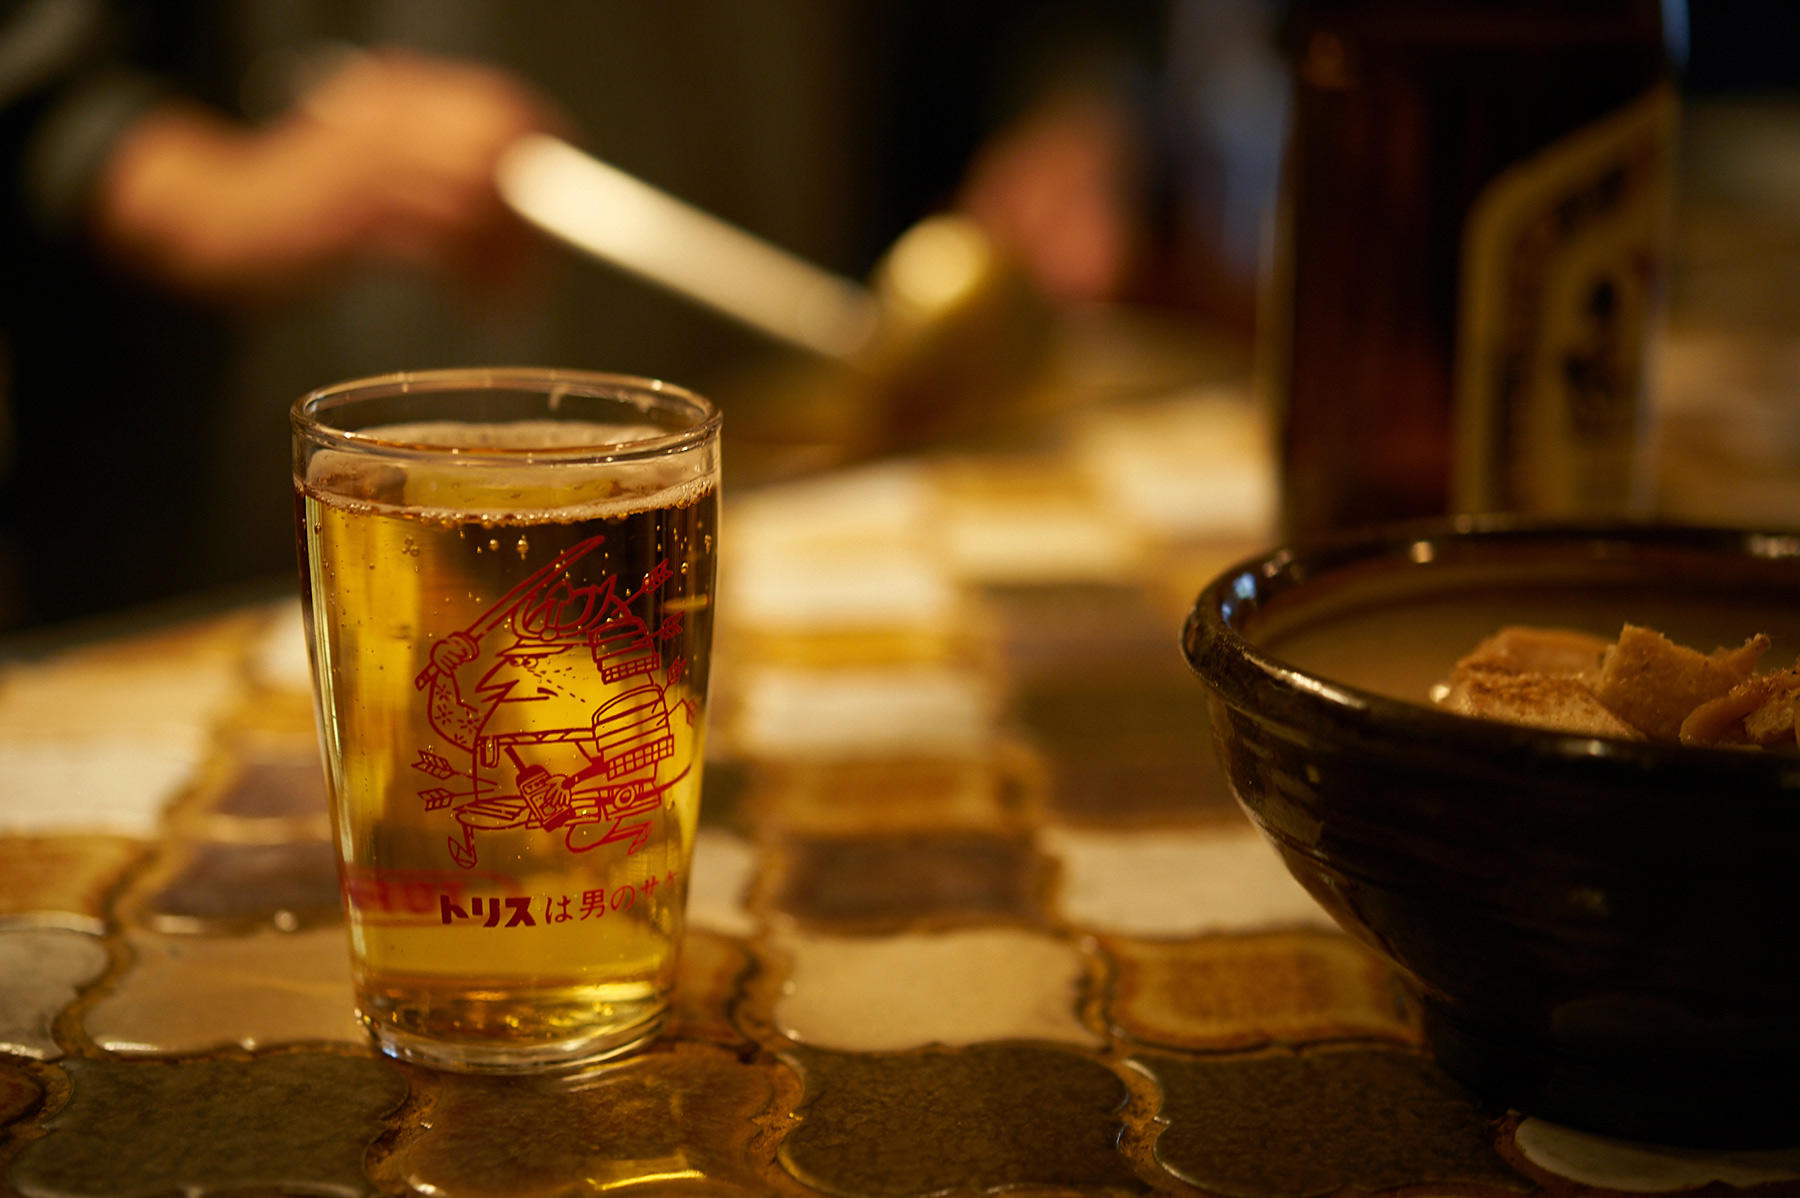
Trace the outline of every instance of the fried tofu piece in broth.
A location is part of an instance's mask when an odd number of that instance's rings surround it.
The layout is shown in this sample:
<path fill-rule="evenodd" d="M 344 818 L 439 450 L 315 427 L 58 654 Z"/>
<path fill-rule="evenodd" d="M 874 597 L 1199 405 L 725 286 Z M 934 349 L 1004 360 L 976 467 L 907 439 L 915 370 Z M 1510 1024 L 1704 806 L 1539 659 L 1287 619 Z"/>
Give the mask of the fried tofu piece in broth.
<path fill-rule="evenodd" d="M 1789 670 L 1750 677 L 1732 688 L 1727 694 L 1697 706 L 1682 723 L 1679 734 L 1685 744 L 1770 746 L 1796 742 L 1795 699 L 1800 690 L 1800 672 Z"/>
<path fill-rule="evenodd" d="M 1597 669 L 1611 642 L 1594 634 L 1572 629 L 1508 626 L 1486 638 L 1458 662 L 1453 673 L 1472 670 L 1495 671 L 1506 674 L 1583 675 Z"/>
<path fill-rule="evenodd" d="M 1575 734 L 1642 740 L 1642 734 L 1601 705 L 1583 680 L 1574 674 L 1510 673 L 1478 668 L 1461 672 L 1442 701 L 1443 708 L 1461 714 Z"/>
<path fill-rule="evenodd" d="M 1592 634 L 1568 629 L 1509 626 L 1486 638 L 1455 664 L 1439 705 L 1461 714 L 1571 733 L 1641 739 L 1640 733 L 1605 708 L 1594 696 L 1588 685 L 1611 642 Z"/>
<path fill-rule="evenodd" d="M 1739 648 L 1706 654 L 1675 643 L 1652 629 L 1626 624 L 1617 642 L 1605 651 L 1592 687 L 1594 696 L 1611 712 L 1652 739 L 1679 741 L 1684 721 L 1701 705 L 1723 697 L 1749 678 L 1759 658 L 1769 648 L 1769 637 L 1758 634 Z"/>

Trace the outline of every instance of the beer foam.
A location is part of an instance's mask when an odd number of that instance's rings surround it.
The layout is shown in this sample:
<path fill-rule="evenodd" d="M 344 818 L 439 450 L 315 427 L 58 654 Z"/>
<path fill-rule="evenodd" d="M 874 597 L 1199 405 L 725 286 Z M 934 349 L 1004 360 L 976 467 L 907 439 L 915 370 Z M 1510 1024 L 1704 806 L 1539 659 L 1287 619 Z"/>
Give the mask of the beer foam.
<path fill-rule="evenodd" d="M 426 449 L 480 449 L 565 451 L 587 449 L 610 449 L 668 435 L 667 431 L 650 424 L 606 424 L 582 421 L 522 420 L 502 423 L 477 423 L 458 421 L 410 422 L 373 426 L 359 431 L 359 436 Z"/>
<path fill-rule="evenodd" d="M 654 508 L 685 506 L 705 498 L 716 486 L 710 470 L 717 457 L 710 447 L 632 461 L 530 460 L 528 452 L 604 451 L 663 435 L 649 424 L 619 425 L 542 420 L 491 424 L 428 422 L 386 425 L 363 430 L 365 436 L 425 451 L 499 450 L 503 453 L 436 458 L 378 457 L 344 450 L 320 449 L 308 461 L 303 487 L 310 496 L 337 505 L 434 521 L 497 523 L 547 523 L 598 518 L 619 518 Z"/>

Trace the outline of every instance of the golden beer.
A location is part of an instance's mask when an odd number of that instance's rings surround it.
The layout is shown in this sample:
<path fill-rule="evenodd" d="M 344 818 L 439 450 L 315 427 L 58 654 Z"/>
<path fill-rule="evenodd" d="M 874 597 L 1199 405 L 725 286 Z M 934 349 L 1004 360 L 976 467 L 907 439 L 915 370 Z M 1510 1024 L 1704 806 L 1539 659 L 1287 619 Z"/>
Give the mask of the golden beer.
<path fill-rule="evenodd" d="M 297 510 L 318 701 L 360 1017 L 386 1052 L 463 1069 L 513 1070 L 579 1063 L 627 1050 L 656 1034 L 674 986 L 700 791 L 718 495 L 716 426 L 698 438 L 612 414 L 605 420 L 576 418 L 582 405 L 559 391 L 558 418 L 455 419 L 401 421 L 360 426 L 339 444 L 313 444 L 296 461 Z"/>

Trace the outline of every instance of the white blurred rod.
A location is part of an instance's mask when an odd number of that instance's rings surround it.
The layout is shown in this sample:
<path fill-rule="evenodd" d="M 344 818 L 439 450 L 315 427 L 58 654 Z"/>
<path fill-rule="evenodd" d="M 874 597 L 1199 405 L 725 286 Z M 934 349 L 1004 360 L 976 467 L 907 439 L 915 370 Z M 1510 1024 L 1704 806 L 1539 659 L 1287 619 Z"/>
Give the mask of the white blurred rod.
<path fill-rule="evenodd" d="M 496 170 L 501 197 L 525 220 L 574 247 L 784 341 L 838 360 L 853 360 L 873 336 L 878 317 L 877 301 L 864 287 L 815 266 L 694 207 L 551 136 L 533 134 L 507 148 Z"/>

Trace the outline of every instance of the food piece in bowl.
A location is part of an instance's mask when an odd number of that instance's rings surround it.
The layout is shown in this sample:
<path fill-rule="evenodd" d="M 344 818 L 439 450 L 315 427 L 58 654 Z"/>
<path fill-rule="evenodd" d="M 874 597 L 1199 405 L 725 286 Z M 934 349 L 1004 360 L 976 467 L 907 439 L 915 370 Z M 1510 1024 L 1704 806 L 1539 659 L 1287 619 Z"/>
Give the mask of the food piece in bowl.
<path fill-rule="evenodd" d="M 1682 722 L 1678 736 L 1684 744 L 1741 743 L 1770 746 L 1796 742 L 1795 697 L 1800 691 L 1800 672 L 1789 670 L 1767 674 L 1755 675 L 1734 686 L 1727 694 L 1697 706 Z"/>
<path fill-rule="evenodd" d="M 1602 658 L 1612 643 L 1594 634 L 1576 630 L 1527 626 L 1509 626 L 1488 637 L 1457 663 L 1457 671 L 1488 671 L 1511 675 L 1524 674 L 1581 675 L 1598 669 Z"/>
<path fill-rule="evenodd" d="M 1600 704 L 1584 680 L 1574 675 L 1539 673 L 1510 673 L 1478 669 L 1465 672 L 1453 681 L 1441 702 L 1448 709 L 1462 714 L 1580 734 L 1643 740 L 1643 735 Z"/>
<path fill-rule="evenodd" d="M 1758 674 L 1754 669 L 1771 644 L 1767 635 L 1754 635 L 1741 646 L 1705 654 L 1672 641 L 1654 630 L 1626 623 L 1615 642 L 1574 630 L 1510 626 L 1487 638 L 1458 661 L 1436 696 L 1438 704 L 1457 713 L 1573 733 L 1707 745 L 1763 746 L 1796 745 L 1795 699 L 1800 695 L 1800 669 Z"/>
<path fill-rule="evenodd" d="M 1741 648 L 1704 654 L 1673 642 L 1659 632 L 1626 623 L 1617 642 L 1606 651 L 1592 690 L 1603 705 L 1654 740 L 1679 741 L 1683 721 L 1700 705 L 1722 697 L 1750 677 L 1770 641 L 1766 635 L 1752 636 Z"/>
<path fill-rule="evenodd" d="M 1593 634 L 1569 629 L 1509 626 L 1488 637 L 1457 662 L 1438 700 L 1442 706 L 1462 714 L 1583 734 L 1642 739 L 1637 730 L 1613 714 L 1595 696 L 1590 685 L 1611 642 Z"/>

